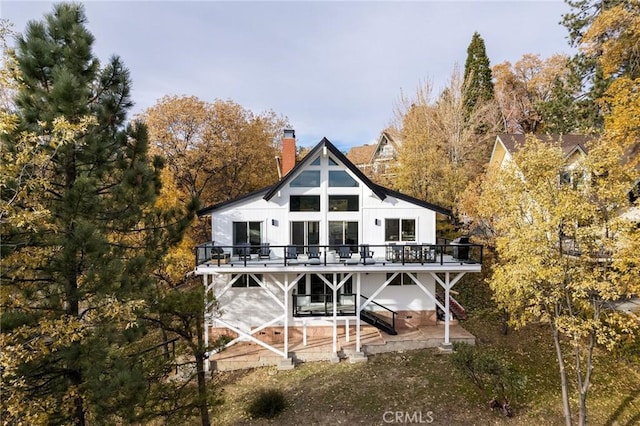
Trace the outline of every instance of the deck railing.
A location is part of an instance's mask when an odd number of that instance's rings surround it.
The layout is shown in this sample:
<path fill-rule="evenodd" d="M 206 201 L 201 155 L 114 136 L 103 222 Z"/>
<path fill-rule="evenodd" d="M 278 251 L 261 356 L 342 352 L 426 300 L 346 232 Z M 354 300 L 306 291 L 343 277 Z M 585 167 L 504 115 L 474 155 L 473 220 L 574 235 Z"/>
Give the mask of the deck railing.
<path fill-rule="evenodd" d="M 214 242 L 208 242 L 195 247 L 195 259 L 196 265 L 208 264 L 218 266 L 229 264 L 233 265 L 296 266 L 327 265 L 336 264 L 355 265 L 396 264 L 405 265 L 410 264 L 435 265 L 454 264 L 482 264 L 483 258 L 483 246 L 478 244 L 461 244 L 457 243 L 443 244 L 425 244 L 413 243 L 376 245 L 366 244 L 355 245 L 351 244 L 343 245 L 273 245 L 267 244 L 253 245 L 245 244 L 229 246 L 219 245 Z"/>

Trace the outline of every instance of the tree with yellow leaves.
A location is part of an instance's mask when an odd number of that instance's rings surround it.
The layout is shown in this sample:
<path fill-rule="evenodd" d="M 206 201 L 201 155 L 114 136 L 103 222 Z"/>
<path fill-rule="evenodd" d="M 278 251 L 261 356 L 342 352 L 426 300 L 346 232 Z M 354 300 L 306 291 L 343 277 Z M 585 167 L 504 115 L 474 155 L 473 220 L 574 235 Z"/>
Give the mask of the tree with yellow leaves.
<path fill-rule="evenodd" d="M 419 87 L 412 98 L 403 97 L 396 113 L 399 123 L 397 131 L 402 142 L 398 152 L 396 187 L 401 191 L 418 198 L 452 209 L 456 202 L 456 196 L 462 192 L 468 183 L 481 173 L 483 166 L 489 157 L 491 136 L 499 126 L 499 119 L 495 102 L 480 97 L 474 102 L 471 109 L 467 100 L 470 81 L 465 81 L 459 69 L 455 67 L 447 86 L 434 101 L 430 84 Z M 477 133 L 478 128 L 484 128 L 484 133 Z"/>
<path fill-rule="evenodd" d="M 567 425 L 572 424 L 567 363 L 571 362 L 576 372 L 575 381 L 579 412 L 578 423 L 584 425 L 587 419 L 587 399 L 594 367 L 593 352 L 597 345 L 610 351 L 624 336 L 638 331 L 638 319 L 614 309 L 615 302 L 640 291 L 640 283 L 632 278 L 640 265 L 635 224 L 625 213 L 630 209 L 628 193 L 638 175 L 635 169 L 622 162 L 623 152 L 604 138 L 590 145 L 587 157 L 581 162 L 567 165 L 560 146 L 544 143 L 530 136 L 513 156 L 513 161 L 501 170 L 492 170 L 484 184 L 479 206 L 480 214 L 490 221 L 496 234 L 495 244 L 499 259 L 489 283 L 498 304 L 510 314 L 511 323 L 517 327 L 540 322 L 547 324 L 555 345 L 560 374 L 564 413 Z"/>

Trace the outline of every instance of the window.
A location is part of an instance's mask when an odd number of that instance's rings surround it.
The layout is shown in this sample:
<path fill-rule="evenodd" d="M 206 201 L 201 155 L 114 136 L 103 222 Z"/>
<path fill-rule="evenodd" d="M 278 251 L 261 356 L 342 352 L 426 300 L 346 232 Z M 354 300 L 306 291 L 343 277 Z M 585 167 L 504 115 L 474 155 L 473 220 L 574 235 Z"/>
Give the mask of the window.
<path fill-rule="evenodd" d="M 350 245 L 350 252 L 357 252 L 358 238 L 358 222 L 336 221 L 329 221 L 329 244 L 333 249 L 337 249 L 341 245 Z"/>
<path fill-rule="evenodd" d="M 385 241 L 401 241 L 416 242 L 416 230 L 415 219 L 385 219 Z"/>
<path fill-rule="evenodd" d="M 248 274 L 242 274 L 232 285 L 232 287 L 237 288 L 260 287 L 259 282 L 252 276 Z M 263 281 L 262 274 L 255 274 L 255 276 L 259 281 Z M 233 274 L 232 279 L 239 275 Z"/>
<path fill-rule="evenodd" d="M 298 211 L 311 212 L 320 212 L 320 195 L 309 196 L 297 195 L 291 195 L 290 198 L 290 211 L 294 212 Z"/>
<path fill-rule="evenodd" d="M 359 211 L 359 195 L 329 195 L 329 211 Z"/>
<path fill-rule="evenodd" d="M 233 222 L 233 245 L 236 246 L 246 244 L 253 246 L 251 249 L 252 253 L 259 253 L 259 246 L 262 241 L 262 222 Z M 235 248 L 233 253 L 238 255 L 239 249 Z"/>
<path fill-rule="evenodd" d="M 325 283 L 318 275 L 312 274 L 310 277 L 310 285 L 311 303 L 331 303 L 333 300 L 333 290 L 328 286 Z"/>
<path fill-rule="evenodd" d="M 329 187 L 358 187 L 359 183 L 349 175 L 346 171 L 342 170 L 337 170 L 333 171 L 329 171 Z"/>
<path fill-rule="evenodd" d="M 571 186 L 574 190 L 583 185 L 585 179 L 583 171 L 578 169 L 573 169 L 571 170 L 565 170 L 561 172 L 560 177 L 560 184 Z"/>
<path fill-rule="evenodd" d="M 319 222 L 315 221 L 295 221 L 291 223 L 291 244 L 298 246 L 300 252 L 304 252 L 303 247 L 306 246 L 319 244 Z"/>
<path fill-rule="evenodd" d="M 315 166 L 319 166 L 320 164 L 320 157 L 317 157 L 309 164 Z"/>
<path fill-rule="evenodd" d="M 328 160 L 328 164 L 331 166 L 337 166 L 338 164 L 333 158 L 329 157 Z"/>
<path fill-rule="evenodd" d="M 320 187 L 320 173 L 319 169 L 314 171 L 305 171 L 301 172 L 298 176 L 291 181 L 290 186 L 293 187 Z"/>
<path fill-rule="evenodd" d="M 395 286 L 408 285 L 415 285 L 415 283 L 408 274 L 404 273 L 400 273 L 388 284 L 391 285 Z M 393 273 L 387 273 L 386 279 L 388 280 L 392 277 Z"/>

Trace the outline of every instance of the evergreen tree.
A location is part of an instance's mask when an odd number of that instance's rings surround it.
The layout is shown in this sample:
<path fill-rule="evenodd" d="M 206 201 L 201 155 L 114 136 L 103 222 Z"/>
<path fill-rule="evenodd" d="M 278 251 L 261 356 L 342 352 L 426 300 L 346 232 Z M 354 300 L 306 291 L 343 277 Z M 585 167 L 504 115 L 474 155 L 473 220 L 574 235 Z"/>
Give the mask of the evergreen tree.
<path fill-rule="evenodd" d="M 571 65 L 574 76 L 582 90 L 576 99 L 576 110 L 577 127 L 586 132 L 601 131 L 604 124 L 603 112 L 597 102 L 605 93 L 611 82 L 611 78 L 605 78 L 598 60 L 600 49 L 595 49 L 590 55 L 581 50 L 573 57 Z M 596 18 L 604 11 L 614 7 L 623 2 L 619 0 L 566 0 L 567 4 L 572 8 L 570 12 L 564 15 L 561 24 L 566 27 L 569 34 L 569 42 L 572 47 L 576 47 L 581 44 L 585 35 Z M 604 43 L 608 39 L 608 35 L 600 38 L 600 43 Z M 615 37 L 613 31 L 610 36 Z"/>
<path fill-rule="evenodd" d="M 467 49 L 467 56 L 464 71 L 464 78 L 467 88 L 467 108 L 470 112 L 479 102 L 494 99 L 494 88 L 492 78 L 492 73 L 489 59 L 487 55 L 484 41 L 478 32 L 475 32 Z"/>
<path fill-rule="evenodd" d="M 3 395 L 2 415 L 4 422 L 31 424 L 96 424 L 132 421 L 147 386 L 142 365 L 129 356 L 140 351 L 137 339 L 145 332 L 138 324 L 139 314 L 147 305 L 142 295 L 151 284 L 149 272 L 168 246 L 177 241 L 187 221 L 175 211 L 160 211 L 153 205 L 159 190 L 160 160 L 151 160 L 147 154 L 147 131 L 143 125 L 124 122 L 131 106 L 129 73 L 116 56 L 102 66 L 91 50 L 94 38 L 87 29 L 84 8 L 78 4 L 59 4 L 41 21 L 30 21 L 24 36 L 17 39 L 16 66 L 22 80 L 15 97 L 17 130 L 2 137 L 2 151 L 17 158 L 32 154 L 23 151 L 25 134 L 38 143 L 29 145 L 45 153 L 36 169 L 28 163 L 9 178 L 2 192 L 3 204 L 7 195 L 21 193 L 2 225 L 2 335 Z M 31 178 L 29 186 L 19 188 L 26 174 Z M 22 220 L 37 211 L 37 220 Z M 67 132 L 60 122 L 73 126 Z"/>

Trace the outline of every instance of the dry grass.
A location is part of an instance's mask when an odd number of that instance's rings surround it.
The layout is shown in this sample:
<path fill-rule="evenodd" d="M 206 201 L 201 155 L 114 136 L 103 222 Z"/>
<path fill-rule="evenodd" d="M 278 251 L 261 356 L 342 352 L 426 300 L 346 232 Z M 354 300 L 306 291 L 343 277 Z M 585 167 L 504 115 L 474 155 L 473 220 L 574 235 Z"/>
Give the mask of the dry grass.
<path fill-rule="evenodd" d="M 563 424 L 557 372 L 553 350 L 545 329 L 535 326 L 503 336 L 499 332 L 499 324 L 492 319 L 473 319 L 464 325 L 478 336 L 478 344 L 486 350 L 492 351 L 515 365 L 526 380 L 523 394 L 514 396 L 515 418 L 508 419 L 488 409 L 486 403 L 466 379 L 449 364 L 448 355 L 434 350 L 423 350 L 372 356 L 367 363 L 353 364 L 306 363 L 290 371 L 278 371 L 274 368 L 263 368 L 238 372 L 218 373 L 213 380 L 225 402 L 213 412 L 213 423 L 219 425 L 321 425 L 352 424 L 381 425 L 391 418 L 386 412 L 422 413 L 423 423 L 433 417 L 433 424 L 479 424 L 540 425 Z M 640 421 L 640 376 L 638 367 L 619 362 L 606 354 L 599 354 L 589 402 L 590 424 L 635 424 Z M 252 396 L 260 388 L 274 388 L 283 390 L 288 395 L 288 408 L 274 420 L 251 420 L 245 410 Z"/>

